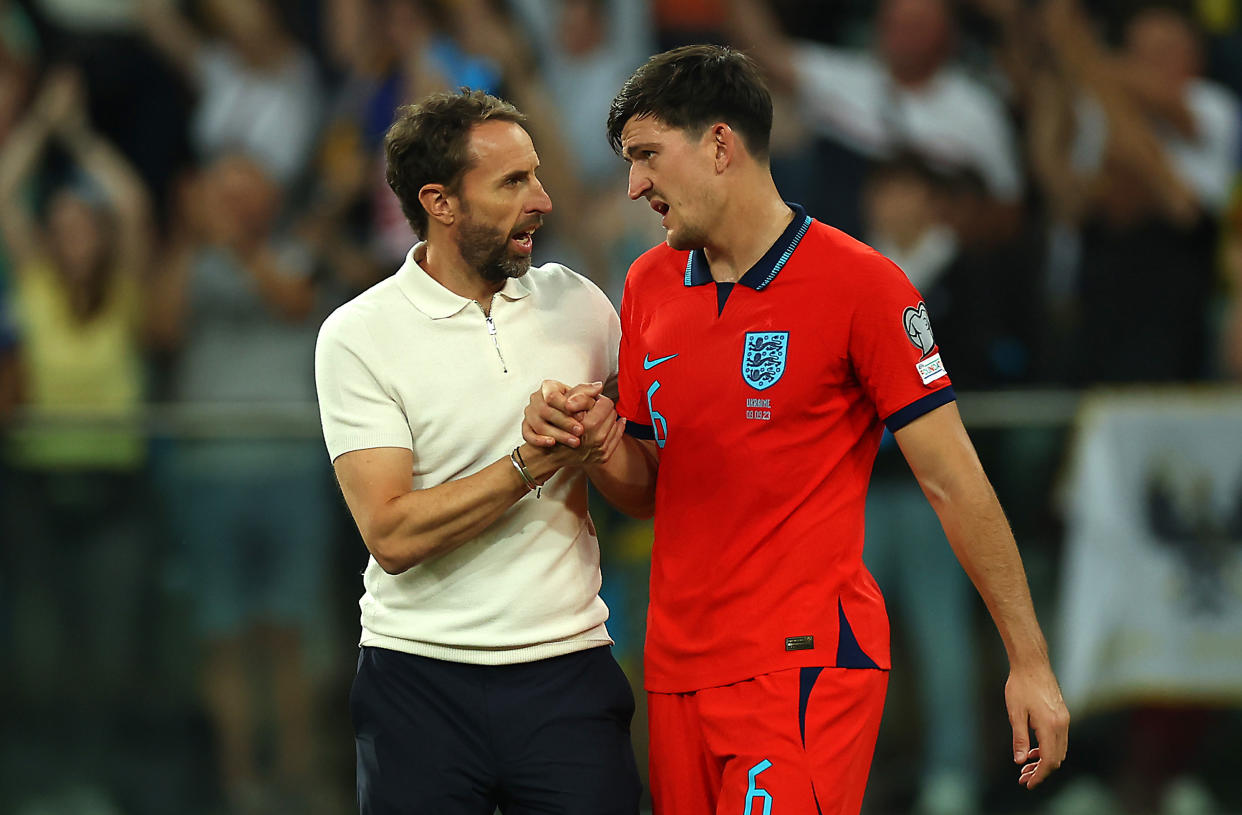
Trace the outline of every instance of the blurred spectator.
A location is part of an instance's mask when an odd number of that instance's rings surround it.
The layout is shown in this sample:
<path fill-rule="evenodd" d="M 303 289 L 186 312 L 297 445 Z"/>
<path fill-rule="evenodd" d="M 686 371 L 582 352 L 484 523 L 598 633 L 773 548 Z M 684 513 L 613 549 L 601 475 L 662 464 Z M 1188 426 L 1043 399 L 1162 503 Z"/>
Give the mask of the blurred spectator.
<path fill-rule="evenodd" d="M 985 213 L 993 229 L 1006 236 L 1014 233 L 1023 186 L 1020 164 L 1005 109 L 988 88 L 951 65 L 956 34 L 949 0 L 884 0 L 877 11 L 874 52 L 841 49 L 786 37 L 778 28 L 773 17 L 758 0 L 729 0 L 733 38 L 750 50 L 777 87 L 792 90 L 800 116 L 818 139 L 819 174 L 833 182 L 820 185 L 822 200 L 805 202 L 810 214 L 855 236 L 862 235 L 859 200 L 869 161 L 913 151 L 941 172 L 972 170 L 984 180 L 993 204 Z"/>
<path fill-rule="evenodd" d="M 326 39 L 342 74 L 318 156 L 318 171 L 300 231 L 349 291 L 359 291 L 400 264 L 416 239 L 384 177 L 382 139 L 399 105 L 438 90 L 465 86 L 498 93 L 503 75 L 497 57 L 485 48 L 466 49 L 459 34 L 471 28 L 468 2 L 445 6 L 432 0 L 377 0 L 363 4 L 348 0 L 331 0 L 326 18 L 333 26 Z"/>
<path fill-rule="evenodd" d="M 864 561 L 879 585 L 896 622 L 895 645 L 917 696 L 916 742 L 920 753 L 914 815 L 972 815 L 979 812 L 983 789 L 977 745 L 981 735 L 978 694 L 978 661 L 973 615 L 973 590 L 940 528 L 936 514 L 898 453 L 890 436 L 886 435 L 868 494 Z"/>
<path fill-rule="evenodd" d="M 555 104 L 568 148 L 573 152 L 572 169 L 586 187 L 619 199 L 624 167 L 605 139 L 603 124 L 607 119 L 610 100 L 630 73 L 652 53 L 653 41 L 650 25 L 650 10 L 645 0 L 510 0 L 530 34 L 542 77 Z"/>
<path fill-rule="evenodd" d="M 139 406 L 142 387 L 136 332 L 143 309 L 140 299 L 141 283 L 147 272 L 152 241 L 148 198 L 140 180 L 114 147 L 94 133 L 87 119 L 79 80 L 74 72 L 60 71 L 50 74 L 31 112 L 5 142 L 0 170 L 0 205 L 3 209 L 3 235 L 12 259 L 31 406 L 42 411 L 76 407 L 122 416 L 132 414 Z M 75 182 L 50 192 L 41 224 L 32 220 L 22 199 L 43 150 L 52 137 L 67 151 L 80 174 Z M 16 438 L 19 447 L 35 445 L 44 464 L 54 464 L 62 454 L 72 464 L 83 446 L 99 451 L 104 448 L 127 464 L 140 459 L 140 438 L 130 432 L 100 435 L 92 445 L 79 445 L 77 435 L 64 436 L 59 431 L 52 437 Z"/>
<path fill-rule="evenodd" d="M 1035 72 L 1041 64 L 1044 47 L 1038 22 L 1038 8 L 1042 0 L 963 0 L 959 5 L 961 40 L 959 48 L 976 73 L 1000 92 L 1011 106 L 1011 112 L 1024 110 Z"/>
<path fill-rule="evenodd" d="M 907 153 L 877 164 L 870 173 L 862 197 L 866 241 L 896 263 L 925 298 L 941 284 L 944 274 L 958 254 L 958 242 L 953 230 L 944 219 L 939 200 L 944 192 L 946 181 L 916 155 Z M 942 328 L 938 303 L 929 302 L 938 329 Z"/>
<path fill-rule="evenodd" d="M 58 774 L 44 783 L 101 785 L 116 762 L 124 717 L 138 702 L 131 671 L 139 656 L 142 602 L 150 587 L 148 539 L 144 533 L 142 468 L 146 452 L 138 418 L 143 391 L 140 349 L 143 289 L 152 247 L 149 201 L 140 179 L 115 148 L 91 128 L 78 75 L 60 68 L 48 74 L 37 100 L 0 149 L 0 221 L 12 266 L 24 401 L 30 421 L 9 434 L 7 456 L 15 477 L 5 505 L 7 554 L 14 564 L 15 649 L 22 657 L 13 663 L 25 714 L 15 725 L 54 731 L 55 755 L 45 756 Z M 37 220 L 25 205 L 41 155 L 53 140 L 66 153 L 74 168 L 70 181 L 48 192 Z"/>
<path fill-rule="evenodd" d="M 561 235 L 582 262 L 582 272 L 606 277 L 606 261 L 595 262 L 604 246 L 594 219 L 588 217 L 594 199 L 584 192 L 570 148 L 559 125 L 554 98 L 537 72 L 521 30 L 498 0 L 465 0 L 443 6 L 421 0 L 387 0 L 367 9 L 343 3 L 334 13 L 335 19 L 347 21 L 332 43 L 346 77 L 322 145 L 310 204 L 297 229 L 339 280 L 349 288 L 362 289 L 402 260 L 416 238 L 386 182 L 380 146 L 395 107 L 409 98 L 463 85 L 504 93 L 530 115 L 528 126 L 544 160 L 541 175 L 564 209 L 584 214 L 578 228 Z M 608 150 L 602 133 L 594 140 L 604 147 L 613 166 L 620 169 L 620 161 Z M 368 31 L 384 31 L 377 49 Z M 606 200 L 625 200 L 614 193 L 622 183 L 618 180 Z"/>
<path fill-rule="evenodd" d="M 435 0 L 386 0 L 390 30 L 404 62 L 406 84 L 404 101 L 419 98 L 428 93 L 448 87 L 465 86 L 491 92 L 499 89 L 502 82 L 501 56 L 490 49 L 487 42 L 472 42 L 476 33 L 474 24 L 487 22 L 464 12 L 464 7 L 487 13 L 489 3 L 480 7 L 471 2 L 442 3 Z"/>
<path fill-rule="evenodd" d="M 916 674 L 924 762 L 914 811 L 920 815 L 968 815 L 978 811 L 981 789 L 976 743 L 980 732 L 975 694 L 977 661 L 973 639 L 971 587 L 944 536 L 932 508 L 886 434 L 868 495 L 865 561 L 894 612 L 899 649 L 911 654 Z M 946 275 L 959 253 L 957 236 L 940 215 L 944 183 L 919 157 L 907 154 L 876 166 L 869 175 L 862 199 L 867 241 L 899 265 L 926 299 L 936 337 L 954 382 L 958 383 L 957 349 L 943 338 L 949 301 L 945 295 Z M 969 337 L 969 328 L 958 335 Z"/>
<path fill-rule="evenodd" d="M 618 303 L 626 270 L 635 257 L 663 238 L 642 209 L 631 205 L 623 194 L 626 168 L 605 139 L 602 123 L 606 121 L 610 99 L 632 71 L 652 52 L 651 12 L 646 0 L 509 0 L 532 35 L 533 51 L 538 60 L 539 75 L 518 80 L 527 84 L 538 82 L 542 87 L 523 91 L 544 93 L 554 108 L 552 118 L 537 127 L 559 127 L 559 138 L 570 154 L 564 158 L 552 154 L 551 158 L 565 165 L 561 174 L 570 178 L 578 193 L 568 199 L 561 195 L 572 191 L 557 188 L 555 174 L 549 180 L 549 189 L 561 207 L 570 206 L 577 217 L 551 232 L 555 245 L 544 250 L 596 281 Z M 539 145 L 541 156 L 550 156 L 549 145 Z M 521 70 L 514 68 L 508 71 L 510 77 Z"/>
<path fill-rule="evenodd" d="M 1025 242 L 1008 240 L 990 229 L 984 213 L 992 203 L 981 179 L 965 170 L 952 177 L 937 172 L 917 155 L 903 154 L 889 161 L 877 163 L 869 175 L 862 198 L 867 242 L 898 264 L 925 298 L 939 345 L 956 387 L 976 390 L 1031 382 L 1042 339 L 1039 261 L 1040 253 Z"/>
<path fill-rule="evenodd" d="M 145 32 L 162 54 L 189 82 L 198 96 L 190 126 L 193 146 L 205 163 L 227 153 L 242 152 L 258 162 L 269 176 L 285 187 L 298 180 L 307 162 L 317 135 L 321 100 L 316 69 L 309 52 L 292 37 L 281 18 L 277 4 L 261 0 L 204 0 L 204 10 L 214 33 L 207 38 L 167 0 L 138 0 Z"/>
<path fill-rule="evenodd" d="M 1081 352 L 1062 361 L 1067 377 L 1076 382 L 1193 380 L 1205 374 L 1206 308 L 1214 277 L 1213 259 L 1218 218 L 1226 205 L 1238 162 L 1240 114 L 1236 99 L 1226 89 L 1201 78 L 1198 39 L 1187 18 L 1168 8 L 1139 10 L 1126 24 L 1124 48 L 1115 54 L 1097 42 L 1084 12 L 1074 0 L 1047 0 L 1043 17 L 1054 61 L 1052 70 L 1041 77 L 1030 112 L 1033 163 L 1056 221 L 1078 227 L 1076 274 L 1067 287 L 1075 294 L 1078 312 L 1072 345 Z M 1136 314 L 1152 314 L 1161 329 L 1136 329 Z"/>
<path fill-rule="evenodd" d="M 232 434 L 180 440 L 167 485 L 204 656 L 202 689 L 215 738 L 221 789 L 230 812 L 307 812 L 321 790 L 315 766 L 314 685 L 306 663 L 305 643 L 315 624 L 332 528 L 334 502 L 317 441 L 296 435 L 283 438 L 279 422 L 263 430 L 240 427 Z M 159 339 L 180 352 L 174 370 L 173 399 L 187 405 L 242 405 L 252 416 L 313 402 L 312 360 L 317 320 L 312 319 L 315 296 L 306 249 L 278 232 L 276 218 L 282 204 L 280 187 L 250 158 L 235 155 L 218 158 L 183 188 L 175 231 L 154 305 Z M 267 710 L 273 711 L 271 752 L 261 749 Z M 262 756 L 271 754 L 275 767 L 268 768 Z"/>
<path fill-rule="evenodd" d="M 330 272 L 328 299 L 341 303 L 384 277 L 414 239 L 384 180 L 381 142 L 405 91 L 401 55 L 384 3 L 329 0 L 324 18 L 324 37 L 331 60 L 331 73 L 337 78 L 329 95 L 323 132 L 312 162 L 312 173 L 304 207 L 296 215 L 296 232 Z"/>
<path fill-rule="evenodd" d="M 47 60 L 76 64 L 86 82 L 92 120 L 100 131 L 122 151 L 144 179 L 154 198 L 156 218 L 162 219 L 170 177 L 185 160 L 188 151 L 185 122 L 187 108 L 181 87 L 144 40 L 137 16 L 138 0 L 27 0 L 25 5 L 32 13 Z"/>

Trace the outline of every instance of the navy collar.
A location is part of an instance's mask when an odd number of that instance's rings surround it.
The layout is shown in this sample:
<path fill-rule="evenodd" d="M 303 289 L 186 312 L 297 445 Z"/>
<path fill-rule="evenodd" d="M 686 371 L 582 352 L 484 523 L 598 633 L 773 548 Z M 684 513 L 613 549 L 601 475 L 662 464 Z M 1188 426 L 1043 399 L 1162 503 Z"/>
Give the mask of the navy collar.
<path fill-rule="evenodd" d="M 760 259 L 740 278 L 739 283 L 759 292 L 773 281 L 790 257 L 809 228 L 811 220 L 802 206 L 795 203 L 785 202 L 793 212 L 793 219 L 782 234 Z M 709 264 L 702 248 L 691 251 L 687 263 L 685 278 L 685 286 L 697 286 L 712 282 Z"/>

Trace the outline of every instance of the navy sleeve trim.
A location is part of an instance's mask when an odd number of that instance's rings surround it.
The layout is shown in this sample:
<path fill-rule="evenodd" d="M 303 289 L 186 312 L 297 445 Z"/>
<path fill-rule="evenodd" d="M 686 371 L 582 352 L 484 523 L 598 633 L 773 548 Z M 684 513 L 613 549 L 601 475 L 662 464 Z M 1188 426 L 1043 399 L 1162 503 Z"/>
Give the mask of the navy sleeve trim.
<path fill-rule="evenodd" d="M 654 431 L 652 426 L 640 424 L 633 421 L 627 421 L 624 431 L 627 435 L 630 435 L 636 438 L 650 441 L 655 439 Z"/>
<path fill-rule="evenodd" d="M 890 432 L 894 433 L 916 419 L 937 408 L 957 400 L 952 385 L 936 391 L 921 398 L 901 409 L 884 419 L 884 423 Z"/>

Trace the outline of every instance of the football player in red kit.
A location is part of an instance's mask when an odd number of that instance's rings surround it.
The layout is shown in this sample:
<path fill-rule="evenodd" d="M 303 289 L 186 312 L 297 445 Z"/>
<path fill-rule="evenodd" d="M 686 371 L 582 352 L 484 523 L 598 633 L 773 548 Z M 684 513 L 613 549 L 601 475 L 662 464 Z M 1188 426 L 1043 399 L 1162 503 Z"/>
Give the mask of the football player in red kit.
<path fill-rule="evenodd" d="M 531 443 L 594 444 L 618 416 L 626 421 L 624 441 L 606 461 L 587 467 L 592 482 L 619 510 L 656 519 L 645 662 L 650 724 L 650 777 L 656 812 L 666 815 L 805 813 L 809 815 L 858 815 L 881 717 L 889 666 L 888 622 L 881 593 L 862 562 L 865 496 L 882 431 L 892 431 L 1000 631 L 1011 663 L 1006 693 L 1020 783 L 1034 787 L 1059 765 L 1065 754 L 1069 717 L 1054 676 L 1012 533 L 961 422 L 925 305 L 902 271 L 882 255 L 782 200 L 767 165 L 772 99 L 750 59 L 726 47 L 692 46 L 654 56 L 629 79 L 613 103 L 608 126 L 613 145 L 630 165 L 629 196 L 645 199 L 662 218 L 667 241 L 634 261 L 622 300 L 619 393 L 615 408 L 597 387 L 548 382 L 531 398 L 522 432 Z"/>

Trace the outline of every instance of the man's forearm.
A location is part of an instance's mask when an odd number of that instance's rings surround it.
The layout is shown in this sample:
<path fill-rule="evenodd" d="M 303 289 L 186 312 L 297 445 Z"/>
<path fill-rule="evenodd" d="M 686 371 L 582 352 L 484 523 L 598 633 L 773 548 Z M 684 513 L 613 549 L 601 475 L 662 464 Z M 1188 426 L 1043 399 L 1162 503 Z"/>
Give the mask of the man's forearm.
<path fill-rule="evenodd" d="M 609 503 L 624 513 L 636 518 L 650 518 L 654 515 L 656 477 L 658 469 L 658 454 L 650 450 L 649 444 L 627 434 L 622 440 L 607 462 L 588 465 L 585 470 L 593 485 Z"/>
<path fill-rule="evenodd" d="M 953 550 L 987 606 L 1003 640 L 1012 666 L 1047 662 L 1047 647 L 1036 619 L 1023 565 L 1007 520 L 960 419 L 955 403 L 949 403 L 919 418 L 893 434 L 918 481 L 939 518 Z"/>
<path fill-rule="evenodd" d="M 396 575 L 429 559 L 449 553 L 483 533 L 530 490 L 508 456 L 471 475 L 432 487 L 407 492 L 391 499 L 367 515 L 361 515 L 351 502 L 351 508 L 368 549 L 384 570 Z M 521 450 L 529 472 L 536 482 L 542 483 L 552 476 L 563 463 L 551 453 L 525 445 Z M 351 496 L 350 484 L 341 478 L 348 503 Z"/>
<path fill-rule="evenodd" d="M 1037 660 L 1048 660 L 1046 643 L 1036 618 L 1022 561 L 1012 532 L 991 486 L 981 469 L 948 483 L 940 490 L 925 489 L 928 498 L 940 519 L 946 535 L 959 561 L 984 601 L 1004 642 L 1011 666 Z"/>

